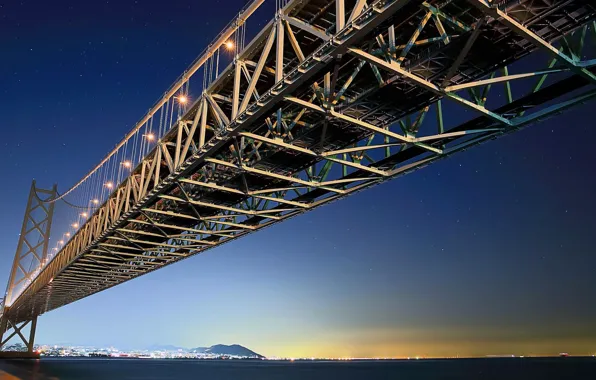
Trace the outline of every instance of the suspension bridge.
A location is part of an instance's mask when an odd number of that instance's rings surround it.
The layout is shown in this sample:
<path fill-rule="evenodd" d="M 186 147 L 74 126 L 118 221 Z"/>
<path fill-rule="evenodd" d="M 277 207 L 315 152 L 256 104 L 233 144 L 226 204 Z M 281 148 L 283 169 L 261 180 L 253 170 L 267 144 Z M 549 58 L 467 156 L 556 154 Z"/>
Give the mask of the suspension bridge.
<path fill-rule="evenodd" d="M 596 4 L 591 0 L 307 0 L 275 1 L 256 0 L 249 2 L 102 161 L 65 192 L 32 185 L 16 253 L 1 311 L 0 346 L 19 338 L 32 353 L 37 316 L 341 198 L 421 168 L 456 153 L 539 122 L 596 98 Z M 270 21 L 263 27 L 253 20 L 264 12 Z M 68 213 L 57 215 L 57 204 L 68 204 Z"/>

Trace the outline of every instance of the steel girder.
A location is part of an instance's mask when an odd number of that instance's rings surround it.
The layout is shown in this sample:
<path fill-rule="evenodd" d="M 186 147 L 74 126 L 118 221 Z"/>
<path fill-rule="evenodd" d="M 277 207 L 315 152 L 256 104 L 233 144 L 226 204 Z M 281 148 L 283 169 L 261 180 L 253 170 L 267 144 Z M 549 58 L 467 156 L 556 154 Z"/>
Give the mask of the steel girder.
<path fill-rule="evenodd" d="M 0 321 L 0 331 L 4 331 L 0 336 L 0 351 L 13 337 L 18 336 L 25 345 L 29 353 L 32 353 L 34 344 L 37 320 L 37 316 L 33 316 L 31 319 L 27 319 L 18 323 L 7 317 L 2 318 Z M 29 332 L 28 336 L 24 335 L 26 327 L 29 327 Z M 12 331 L 5 338 L 3 334 L 9 331 Z"/>
<path fill-rule="evenodd" d="M 19 336 L 30 352 L 32 352 L 36 326 L 37 316 L 33 315 L 21 320 L 13 320 L 10 311 L 10 307 L 20 288 L 24 288 L 34 281 L 41 268 L 46 262 L 49 241 L 54 210 L 54 203 L 48 203 L 43 202 L 57 195 L 57 189 L 55 185 L 51 191 L 35 187 L 37 182 L 33 181 L 31 187 L 16 251 L 5 295 L 0 307 L 0 350 L 13 336 Z M 23 335 L 22 330 L 28 325 L 30 330 L 28 339 Z M 12 329 L 11 333 L 4 337 L 5 333 Z"/>
<path fill-rule="evenodd" d="M 585 41 L 594 38 L 595 7 L 586 1 L 522 1 L 502 9 L 479 0 L 435 1 L 394 0 L 329 2 L 313 0 L 291 2 L 277 15 L 191 107 L 176 125 L 21 295 L 9 310 L 15 321 L 24 320 L 157 269 L 353 193 L 420 168 L 472 146 L 512 132 L 594 98 L 594 54 Z M 443 116 L 447 112 L 479 114 L 458 124 Z M 543 64 L 538 48 L 547 52 L 551 59 Z M 496 96 L 495 88 L 504 87 Z"/>

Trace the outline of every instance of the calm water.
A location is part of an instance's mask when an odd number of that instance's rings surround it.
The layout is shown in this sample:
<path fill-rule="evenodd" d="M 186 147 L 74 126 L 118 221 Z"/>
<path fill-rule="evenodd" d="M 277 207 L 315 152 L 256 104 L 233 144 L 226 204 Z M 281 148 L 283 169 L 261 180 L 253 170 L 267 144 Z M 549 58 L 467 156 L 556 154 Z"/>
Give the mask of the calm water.
<path fill-rule="evenodd" d="M 596 358 L 560 358 L 544 359 L 517 358 L 511 359 L 427 360 L 396 361 L 312 362 L 230 361 L 183 361 L 140 359 L 46 359 L 35 361 L 0 361 L 0 370 L 24 380 L 41 380 L 50 379 L 71 380 L 75 379 L 96 380 L 143 379 L 163 380 L 167 379 L 250 380 L 288 380 L 307 379 L 318 380 L 339 379 L 343 380 L 364 379 L 402 379 L 406 380 L 469 379 L 521 380 L 536 379 L 542 380 L 555 379 L 596 379 Z M 0 374 L 0 380 L 13 378 Z"/>

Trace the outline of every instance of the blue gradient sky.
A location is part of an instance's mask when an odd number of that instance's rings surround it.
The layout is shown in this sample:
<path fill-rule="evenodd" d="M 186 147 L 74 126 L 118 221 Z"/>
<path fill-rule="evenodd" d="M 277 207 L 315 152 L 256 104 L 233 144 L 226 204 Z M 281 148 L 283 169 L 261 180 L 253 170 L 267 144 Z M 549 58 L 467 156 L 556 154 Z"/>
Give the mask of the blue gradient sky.
<path fill-rule="evenodd" d="M 593 238 L 596 228 L 596 184 L 592 143 L 596 137 L 592 103 L 523 131 L 460 154 L 402 178 L 371 189 L 65 307 L 42 316 L 38 324 L 37 343 L 73 343 L 141 347 L 159 343 L 191 347 L 223 343 L 240 343 L 265 355 L 300 356 L 385 356 L 560 353 L 596 353 L 596 261 Z M 0 132 L 0 200 L 0 285 L 6 282 L 16 245 L 31 179 L 46 187 L 56 182 L 62 191 L 81 177 L 124 135 L 242 5 L 243 1 L 211 2 L 212 7 L 200 9 L 198 2 L 171 0 L 168 5 L 155 1 L 61 1 L 52 4 L 33 0 L 0 4 Z"/>

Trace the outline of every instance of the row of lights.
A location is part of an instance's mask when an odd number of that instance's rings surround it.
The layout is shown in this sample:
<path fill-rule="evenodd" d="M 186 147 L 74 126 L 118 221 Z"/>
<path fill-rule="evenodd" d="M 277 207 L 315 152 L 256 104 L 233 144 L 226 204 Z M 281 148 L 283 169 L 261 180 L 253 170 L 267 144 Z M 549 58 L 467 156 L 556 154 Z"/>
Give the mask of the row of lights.
<path fill-rule="evenodd" d="M 189 100 L 188 96 L 184 95 L 180 95 L 182 96 L 176 97 L 173 98 L 177 99 L 179 103 L 183 104 L 187 104 Z M 154 133 L 150 132 L 150 133 L 142 135 L 147 139 L 147 140 L 151 142 L 156 140 L 156 137 Z M 121 165 L 127 169 L 131 169 L 133 165 L 131 161 L 127 160 L 121 163 Z M 105 187 L 111 190 L 112 189 L 114 188 L 114 183 L 110 181 L 106 183 L 105 182 Z M 99 203 L 99 201 L 97 200 L 93 200 L 94 205 Z"/>
<path fill-rule="evenodd" d="M 183 94 L 177 97 L 173 97 L 181 104 L 186 105 L 189 101 L 188 95 Z M 156 135 L 150 131 L 149 133 L 143 135 L 148 141 L 152 142 L 156 140 Z M 66 232 L 61 240 L 57 241 L 59 246 L 63 246 L 65 243 L 65 238 L 71 238 L 71 232 Z M 235 46 L 232 40 L 228 40 L 222 45 L 228 50 L 232 50 Z M 121 163 L 121 165 L 128 169 L 131 169 L 133 165 L 131 161 L 128 160 Z M 114 184 L 111 180 L 105 183 L 105 187 L 110 190 L 114 189 Z M 76 222 L 70 225 L 72 228 L 77 229 L 80 227 L 80 223 Z M 94 199 L 90 202 L 96 206 L 100 203 L 99 199 Z M 81 217 L 86 218 L 89 216 L 88 212 L 80 213 Z M 54 247 L 52 251 L 58 251 L 58 247 Z M 39 270 L 42 268 L 38 268 L 38 272 Z"/>
<path fill-rule="evenodd" d="M 71 238 L 71 232 L 66 232 L 63 236 L 63 238 L 57 242 L 59 246 L 63 246 L 65 243 L 65 238 Z M 150 133 L 143 135 L 148 141 L 153 141 L 157 138 L 154 133 Z M 121 165 L 128 169 L 132 169 L 132 162 L 128 160 L 121 163 Z M 110 190 L 114 188 L 114 184 L 112 181 L 108 181 L 103 185 Z M 178 98 L 179 102 L 186 103 L 189 99 L 183 95 Z M 77 229 L 80 227 L 80 223 L 76 222 L 70 225 L 72 228 Z M 91 203 L 96 206 L 101 202 L 96 198 L 91 200 Z M 88 212 L 82 212 L 80 215 L 81 217 L 86 218 L 89 216 Z M 54 247 L 52 251 L 57 251 L 59 247 Z"/>
<path fill-rule="evenodd" d="M 186 105 L 189 101 L 188 95 L 183 94 L 178 97 L 174 97 L 174 99 L 177 99 L 180 104 Z M 152 142 L 156 140 L 156 137 L 154 133 L 151 132 L 143 135 L 148 141 Z M 61 240 L 58 241 L 59 246 L 63 246 L 65 243 L 65 238 L 71 238 L 71 232 L 66 232 Z M 228 50 L 232 50 L 234 47 L 234 43 L 230 40 L 226 41 L 223 46 Z M 125 168 L 130 169 L 132 168 L 132 162 L 128 160 L 121 163 Z M 37 270 L 36 276 L 37 275 L 45 265 L 51 259 L 46 258 Z M 104 185 L 110 190 L 114 188 L 114 183 L 110 181 Z M 99 205 L 100 201 L 97 198 L 90 201 L 93 205 Z M 85 219 L 89 216 L 88 212 L 83 212 L 79 215 Z M 71 225 L 75 230 L 79 228 L 80 224 L 76 222 Z M 53 251 L 57 252 L 59 247 L 54 247 Z M 32 282 L 31 277 L 27 282 Z M 50 279 L 50 283 L 54 280 L 52 279 L 54 278 Z M 32 276 L 33 279 L 35 276 Z"/>
<path fill-rule="evenodd" d="M 182 95 L 178 97 L 174 97 L 179 103 L 183 104 L 187 104 L 189 100 L 186 95 Z M 65 238 L 71 238 L 71 232 L 66 232 L 61 240 L 57 241 L 59 246 L 63 246 L 65 243 Z M 155 141 L 156 137 L 155 134 L 150 132 L 150 133 L 143 135 L 148 141 Z M 125 168 L 130 169 L 132 168 L 132 162 L 128 160 L 121 163 Z M 114 184 L 111 180 L 104 184 L 106 188 L 110 189 L 110 190 L 114 188 Z M 70 225 L 76 230 L 80 227 L 80 223 L 76 222 Z M 94 199 L 90 201 L 94 205 L 99 205 L 100 202 L 99 199 Z M 41 267 L 45 266 L 45 265 L 48 260 L 46 259 L 38 269 L 36 274 L 41 271 Z M 82 212 L 80 217 L 86 218 L 89 216 L 88 212 Z M 53 251 L 58 251 L 58 247 L 54 247 Z M 225 47 L 229 47 L 227 42 Z"/>
<path fill-rule="evenodd" d="M 128 169 L 132 168 L 132 162 L 128 160 L 121 163 L 121 165 Z M 155 141 L 155 136 L 152 132 L 148 134 L 144 135 L 148 141 Z M 111 180 L 105 183 L 105 187 L 111 190 L 114 188 L 114 184 Z M 182 103 L 186 103 L 188 100 L 186 96 L 181 96 L 179 100 Z M 90 202 L 94 205 L 99 205 L 100 201 L 96 198 Z M 83 218 L 87 218 L 89 214 L 86 211 L 80 214 Z M 79 228 L 80 224 L 75 222 L 71 226 L 75 229 Z M 71 237 L 71 232 L 67 232 L 63 235 L 67 238 Z M 62 245 L 66 244 L 64 240 L 59 240 L 57 244 Z M 53 248 L 54 252 L 58 250 L 57 248 Z"/>
<path fill-rule="evenodd" d="M 181 104 L 188 104 L 189 100 L 188 96 L 183 94 L 177 97 L 173 97 Z M 151 132 L 143 135 L 147 140 L 151 142 L 156 140 L 156 135 Z M 227 50 L 232 50 L 234 47 L 234 43 L 230 40 L 224 43 L 224 45 Z M 132 162 L 127 160 L 121 163 L 121 165 L 128 169 L 132 169 Z M 111 180 L 105 183 L 105 187 L 110 190 L 114 189 L 114 184 Z M 79 228 L 80 224 L 78 223 L 73 223 L 71 226 L 75 229 Z M 99 199 L 94 199 L 90 202 L 95 205 L 99 204 Z M 83 218 L 87 218 L 89 213 L 84 212 L 80 214 Z M 68 238 L 72 235 L 70 232 L 65 232 L 64 237 Z M 59 240 L 58 243 L 61 246 L 65 244 L 65 240 Z M 56 247 L 52 249 L 57 252 L 58 248 Z"/>

